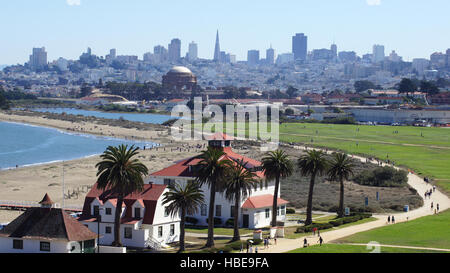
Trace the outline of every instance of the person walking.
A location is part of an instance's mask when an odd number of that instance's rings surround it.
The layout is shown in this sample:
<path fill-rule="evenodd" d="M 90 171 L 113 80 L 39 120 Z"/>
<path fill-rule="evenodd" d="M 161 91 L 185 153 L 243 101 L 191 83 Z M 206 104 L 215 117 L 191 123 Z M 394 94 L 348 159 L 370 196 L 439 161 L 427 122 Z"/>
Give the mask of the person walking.
<path fill-rule="evenodd" d="M 256 255 L 258 252 L 258 247 L 256 245 L 255 250 Z"/>
<path fill-rule="evenodd" d="M 436 205 L 437 211 L 439 214 L 439 204 Z"/>
<path fill-rule="evenodd" d="M 431 210 L 433 210 L 433 202 L 431 202 Z"/>
<path fill-rule="evenodd" d="M 393 215 L 392 218 L 392 224 L 395 224 L 395 219 Z"/>
<path fill-rule="evenodd" d="M 274 240 L 274 244 L 277 245 L 277 237 L 275 235 Z"/>
<path fill-rule="evenodd" d="M 322 246 L 323 240 L 324 239 L 320 236 L 318 241 L 320 244 L 320 246 Z"/>
<path fill-rule="evenodd" d="M 391 217 L 389 214 L 387 221 L 388 225 L 389 223 L 390 225 Z"/>
<path fill-rule="evenodd" d="M 305 249 L 308 245 L 307 240 L 308 239 L 304 238 L 304 242 L 303 246 Z"/>
<path fill-rule="evenodd" d="M 250 246 L 249 251 L 249 253 L 253 253 L 253 246 Z"/>

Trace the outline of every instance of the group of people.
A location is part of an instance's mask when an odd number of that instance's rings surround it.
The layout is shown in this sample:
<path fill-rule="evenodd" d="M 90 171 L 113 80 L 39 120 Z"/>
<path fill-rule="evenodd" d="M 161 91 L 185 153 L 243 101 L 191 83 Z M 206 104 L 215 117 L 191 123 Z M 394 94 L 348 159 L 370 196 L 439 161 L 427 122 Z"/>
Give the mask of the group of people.
<path fill-rule="evenodd" d="M 253 246 L 252 241 L 247 241 L 246 248 L 246 253 L 258 253 L 258 248 L 256 245 L 254 249 Z M 264 249 L 268 249 L 270 244 L 270 238 L 268 235 L 267 237 L 263 239 L 263 241 Z M 277 243 L 277 238 L 275 237 L 273 238 L 274 242 L 274 245 L 278 244 Z M 241 245 L 241 252 L 243 252 L 243 245 Z"/>
<path fill-rule="evenodd" d="M 387 223 L 390 224 L 390 223 L 395 224 L 395 218 L 393 214 L 392 216 L 388 216 Z"/>
<path fill-rule="evenodd" d="M 436 188 L 437 187 L 433 186 L 433 189 L 431 189 L 427 191 L 426 191 L 424 195 L 425 195 L 425 199 L 427 198 L 431 198 L 432 193 L 435 192 Z"/>
<path fill-rule="evenodd" d="M 303 241 L 303 247 L 305 248 L 309 246 L 309 244 L 306 237 L 305 237 Z M 317 241 L 320 245 L 321 247 L 324 241 L 323 238 L 319 235 L 319 240 Z"/>
<path fill-rule="evenodd" d="M 439 204 L 436 204 L 436 208 L 435 209 L 434 206 L 433 202 L 431 202 L 431 209 L 433 212 L 433 207 L 434 209 L 434 214 L 440 213 L 439 212 Z"/>

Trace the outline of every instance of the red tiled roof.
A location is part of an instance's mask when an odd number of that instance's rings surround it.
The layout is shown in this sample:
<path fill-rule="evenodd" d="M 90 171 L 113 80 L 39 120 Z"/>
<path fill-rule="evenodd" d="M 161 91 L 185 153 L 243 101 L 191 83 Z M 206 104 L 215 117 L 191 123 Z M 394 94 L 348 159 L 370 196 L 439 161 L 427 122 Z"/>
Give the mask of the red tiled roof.
<path fill-rule="evenodd" d="M 195 177 L 195 174 L 191 171 L 190 166 L 195 166 L 202 160 L 197 157 L 191 157 L 193 158 L 186 159 L 179 162 L 166 168 L 151 174 L 153 176 L 179 177 Z M 226 159 L 234 161 L 238 161 L 242 160 L 247 163 L 248 168 L 260 167 L 262 163 L 256 160 L 237 154 L 232 151 L 231 147 L 226 147 L 222 149 L 225 153 L 225 156 L 222 157 L 222 160 Z M 255 173 L 261 179 L 265 178 L 264 171 L 259 171 Z"/>
<path fill-rule="evenodd" d="M 271 207 L 273 204 L 273 197 L 275 197 L 271 194 L 266 194 L 268 195 L 263 195 L 251 197 L 246 200 L 242 206 L 242 208 L 251 209 L 258 208 Z M 289 202 L 283 199 L 279 198 L 277 198 L 277 205 L 283 205 L 289 203 Z"/>
<path fill-rule="evenodd" d="M 132 207 L 134 203 L 138 200 L 143 203 L 145 210 L 143 221 L 144 224 L 152 224 L 154 218 L 155 210 L 157 202 L 166 188 L 166 185 L 149 184 L 145 184 L 143 191 L 137 193 L 133 193 L 128 195 L 124 197 L 124 205 L 126 206 L 125 213 L 123 219 L 132 219 Z M 103 202 L 110 200 L 117 203 L 117 195 L 109 189 L 103 191 L 98 189 L 96 183 L 86 196 L 80 221 L 88 220 L 92 218 L 90 207 L 93 200 L 97 198 Z M 130 222 L 129 220 L 125 221 Z"/>
<path fill-rule="evenodd" d="M 207 140 L 234 140 L 234 137 L 233 137 L 221 132 L 217 132 L 219 133 L 216 133 L 210 136 L 206 137 Z"/>

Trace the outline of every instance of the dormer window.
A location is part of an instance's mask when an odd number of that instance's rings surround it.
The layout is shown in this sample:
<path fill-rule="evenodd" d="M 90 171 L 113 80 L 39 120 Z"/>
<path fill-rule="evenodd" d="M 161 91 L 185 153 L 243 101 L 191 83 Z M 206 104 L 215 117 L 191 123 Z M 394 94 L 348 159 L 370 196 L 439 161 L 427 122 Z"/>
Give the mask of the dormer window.
<path fill-rule="evenodd" d="M 139 208 L 135 208 L 134 211 L 135 215 L 135 219 L 141 219 L 141 209 Z"/>
<path fill-rule="evenodd" d="M 93 214 L 94 216 L 98 216 L 99 214 L 99 206 L 95 205 L 93 208 Z"/>

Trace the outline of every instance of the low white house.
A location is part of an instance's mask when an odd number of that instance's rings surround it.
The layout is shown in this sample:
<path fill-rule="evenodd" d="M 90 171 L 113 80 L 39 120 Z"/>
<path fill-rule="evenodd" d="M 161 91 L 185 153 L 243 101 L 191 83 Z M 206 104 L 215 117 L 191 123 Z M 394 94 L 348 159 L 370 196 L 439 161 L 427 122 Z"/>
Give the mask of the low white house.
<path fill-rule="evenodd" d="M 166 185 L 161 185 L 145 184 L 142 192 L 130 194 L 124 197 L 124 201 L 121 210 L 121 218 L 120 233 L 123 246 L 142 248 L 148 247 L 156 249 L 161 249 L 165 244 L 179 241 L 180 225 L 180 219 L 178 215 L 173 217 L 168 214 L 162 204 L 163 200 L 163 194 L 168 191 Z M 99 245 L 111 245 L 114 240 L 114 222 L 115 212 L 117 205 L 117 196 L 109 190 L 102 191 L 97 188 L 96 183 L 86 196 L 82 214 L 78 220 L 89 228 L 92 232 L 97 232 L 102 235 L 99 241 Z"/>
<path fill-rule="evenodd" d="M 30 208 L 10 223 L 0 231 L 0 253 L 94 253 L 96 246 L 97 234 L 91 231 L 63 210 L 59 208 L 54 208 L 54 205 L 47 193 L 40 203 L 42 207 L 36 207 Z"/>
<path fill-rule="evenodd" d="M 250 228 L 260 228 L 269 226 L 272 219 L 272 213 L 273 196 L 275 185 L 275 181 L 267 181 L 261 166 L 261 162 L 238 154 L 232 151 L 231 145 L 233 138 L 224 134 L 218 133 L 209 138 L 209 146 L 222 150 L 225 154 L 222 158 L 222 160 L 240 161 L 242 159 L 247 163 L 246 167 L 255 171 L 260 181 L 255 184 L 250 197 L 240 199 L 240 210 L 239 221 L 241 227 Z M 163 185 L 168 185 L 174 183 L 183 184 L 195 180 L 195 169 L 200 160 L 197 156 L 179 161 L 175 164 L 152 174 L 144 180 L 148 183 Z M 234 217 L 234 201 L 227 200 L 223 192 L 217 192 L 215 199 L 215 218 L 220 218 L 223 225 L 225 225 L 226 221 Z M 210 196 L 210 191 L 208 185 L 203 185 L 201 189 L 203 190 L 205 200 L 198 213 L 194 215 L 190 215 L 198 220 L 197 225 L 207 225 L 208 212 Z M 277 212 L 277 221 L 284 222 L 286 218 L 286 207 L 287 201 L 280 198 L 280 191 L 279 189 L 277 202 L 278 206 Z"/>

